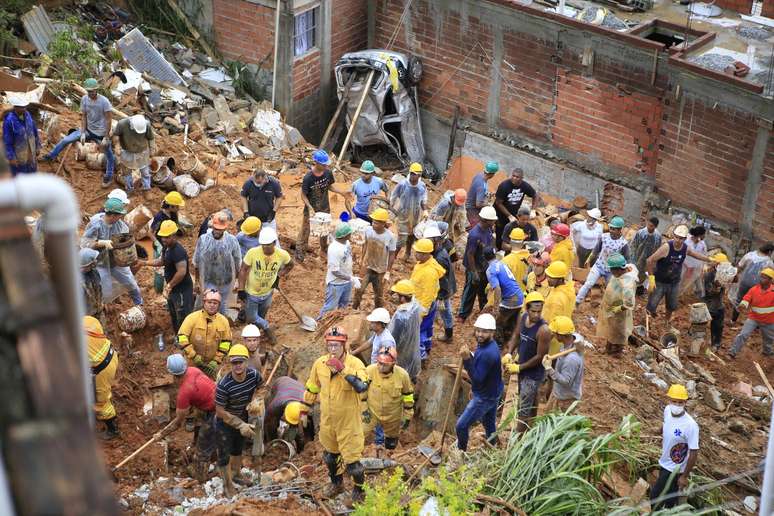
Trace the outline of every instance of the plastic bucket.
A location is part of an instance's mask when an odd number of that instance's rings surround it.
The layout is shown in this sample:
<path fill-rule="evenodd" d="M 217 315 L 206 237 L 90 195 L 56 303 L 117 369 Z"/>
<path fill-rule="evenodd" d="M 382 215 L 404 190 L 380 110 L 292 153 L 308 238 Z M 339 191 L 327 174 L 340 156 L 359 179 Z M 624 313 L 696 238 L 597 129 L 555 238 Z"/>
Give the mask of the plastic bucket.
<path fill-rule="evenodd" d="M 127 267 L 133 265 L 138 259 L 137 252 L 135 246 L 135 241 L 133 235 L 129 234 L 120 234 L 111 236 L 113 247 L 110 252 L 111 262 L 112 266 L 119 267 Z"/>
<path fill-rule="evenodd" d="M 327 237 L 331 232 L 331 226 L 332 218 L 330 213 L 316 212 L 314 216 L 310 218 L 310 235 L 314 237 Z"/>
<path fill-rule="evenodd" d="M 191 175 L 185 174 L 176 176 L 173 179 L 175 189 L 182 194 L 189 198 L 197 197 L 201 191 L 201 186 Z"/>

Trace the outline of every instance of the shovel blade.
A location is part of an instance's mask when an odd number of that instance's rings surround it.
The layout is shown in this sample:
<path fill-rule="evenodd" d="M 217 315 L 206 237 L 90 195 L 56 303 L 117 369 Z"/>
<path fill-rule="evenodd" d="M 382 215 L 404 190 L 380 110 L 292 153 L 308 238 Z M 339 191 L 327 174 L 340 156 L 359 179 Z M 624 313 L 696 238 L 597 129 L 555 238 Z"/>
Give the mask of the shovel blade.
<path fill-rule="evenodd" d="M 317 321 L 309 316 L 303 315 L 301 318 L 301 328 L 307 331 L 311 332 L 315 332 L 317 329 Z"/>

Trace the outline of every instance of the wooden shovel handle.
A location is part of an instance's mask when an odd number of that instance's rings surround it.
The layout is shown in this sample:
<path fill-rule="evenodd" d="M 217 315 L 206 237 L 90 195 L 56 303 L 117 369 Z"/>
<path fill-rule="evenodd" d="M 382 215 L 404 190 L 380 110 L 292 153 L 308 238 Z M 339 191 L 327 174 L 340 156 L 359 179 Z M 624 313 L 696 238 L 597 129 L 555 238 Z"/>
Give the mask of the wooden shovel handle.
<path fill-rule="evenodd" d="M 156 441 L 155 435 L 149 440 L 128 456 L 113 468 L 114 472 L 126 464 L 154 442 Z M 161 432 L 163 432 L 169 428 L 174 422 L 174 420 L 164 427 Z"/>

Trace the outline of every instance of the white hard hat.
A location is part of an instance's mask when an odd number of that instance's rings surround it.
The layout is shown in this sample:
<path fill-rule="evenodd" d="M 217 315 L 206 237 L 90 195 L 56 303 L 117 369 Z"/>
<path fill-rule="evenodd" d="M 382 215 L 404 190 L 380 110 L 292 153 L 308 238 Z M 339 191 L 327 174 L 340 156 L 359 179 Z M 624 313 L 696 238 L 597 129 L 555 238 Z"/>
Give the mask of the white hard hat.
<path fill-rule="evenodd" d="M 591 218 L 596 220 L 600 220 L 602 219 L 602 215 L 601 211 L 597 208 L 594 208 L 587 211 L 587 215 Z"/>
<path fill-rule="evenodd" d="M 689 234 L 689 230 L 687 226 L 685 225 L 679 225 L 673 230 L 673 234 L 678 237 L 685 238 L 687 238 Z"/>
<path fill-rule="evenodd" d="M 485 206 L 480 210 L 479 215 L 480 218 L 486 220 L 497 220 L 497 215 L 494 207 L 490 206 Z"/>
<path fill-rule="evenodd" d="M 256 325 L 252 324 L 247 324 L 242 330 L 241 337 L 244 338 L 260 337 L 261 334 L 259 329 Z"/>
<path fill-rule="evenodd" d="M 130 201 L 127 194 L 124 190 L 120 189 L 114 189 L 108 194 L 107 199 L 117 199 L 126 205 L 130 203 Z"/>
<path fill-rule="evenodd" d="M 423 234 L 423 238 L 430 238 L 441 237 L 442 233 L 439 228 L 437 224 L 428 224 L 424 230 Z"/>
<path fill-rule="evenodd" d="M 385 324 L 389 324 L 390 320 L 390 315 L 387 309 L 380 307 L 375 309 L 366 317 L 367 321 L 372 322 L 381 322 Z"/>
<path fill-rule="evenodd" d="M 13 107 L 26 107 L 29 105 L 29 101 L 27 98 L 20 96 L 12 96 L 8 98 L 8 99 L 10 103 Z"/>
<path fill-rule="evenodd" d="M 132 129 L 136 132 L 142 134 L 146 133 L 147 127 L 147 120 L 144 115 L 139 114 L 131 117 L 129 122 Z"/>
<path fill-rule="evenodd" d="M 496 330 L 496 321 L 494 317 L 490 314 L 481 314 L 476 320 L 473 327 L 487 330 Z"/>
<path fill-rule="evenodd" d="M 259 238 L 259 245 L 265 245 L 272 244 L 276 242 L 278 237 L 276 232 L 273 228 L 269 227 L 265 227 L 260 231 Z"/>

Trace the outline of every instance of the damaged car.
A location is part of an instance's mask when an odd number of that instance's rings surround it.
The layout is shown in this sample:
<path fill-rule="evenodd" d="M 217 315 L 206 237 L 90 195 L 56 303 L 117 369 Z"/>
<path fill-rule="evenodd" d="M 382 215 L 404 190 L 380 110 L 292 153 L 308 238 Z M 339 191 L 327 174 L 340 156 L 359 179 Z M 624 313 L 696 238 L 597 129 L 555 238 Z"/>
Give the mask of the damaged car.
<path fill-rule="evenodd" d="M 347 129 L 351 125 L 370 75 L 373 71 L 370 87 L 352 134 L 353 154 L 358 158 L 369 152 L 371 147 L 386 148 L 406 167 L 412 162 L 419 162 L 427 166 L 419 112 L 417 87 L 422 75 L 422 64 L 416 57 L 396 52 L 376 49 L 347 53 L 341 57 L 335 67 L 338 99 L 346 101 L 345 115 Z"/>

